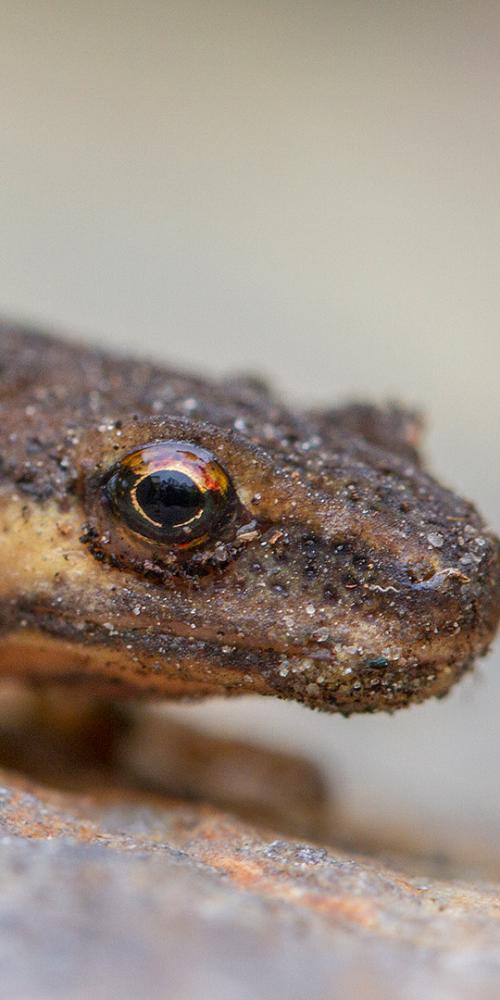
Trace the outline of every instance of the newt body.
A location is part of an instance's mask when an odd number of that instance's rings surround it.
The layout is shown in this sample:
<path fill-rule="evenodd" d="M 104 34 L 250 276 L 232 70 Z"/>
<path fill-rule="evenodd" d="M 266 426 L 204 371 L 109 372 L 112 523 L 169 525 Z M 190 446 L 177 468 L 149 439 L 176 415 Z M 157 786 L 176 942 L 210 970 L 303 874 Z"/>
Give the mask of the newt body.
<path fill-rule="evenodd" d="M 412 415 L 394 408 L 350 406 L 322 413 L 288 410 L 256 380 L 205 381 L 134 360 L 122 359 L 6 324 L 0 327 L 0 674 L 44 682 L 56 680 L 118 697 L 139 696 L 177 698 L 246 693 L 273 695 L 344 713 L 393 709 L 444 693 L 489 646 L 500 615 L 500 545 L 472 506 L 437 483 L 422 469 L 417 452 L 418 423 Z"/>

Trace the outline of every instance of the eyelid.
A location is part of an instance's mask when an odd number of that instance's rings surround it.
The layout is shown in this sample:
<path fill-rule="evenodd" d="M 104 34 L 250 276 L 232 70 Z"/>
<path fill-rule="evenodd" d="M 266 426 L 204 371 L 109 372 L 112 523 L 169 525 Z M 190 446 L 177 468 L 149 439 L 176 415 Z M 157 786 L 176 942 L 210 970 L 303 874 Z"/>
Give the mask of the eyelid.
<path fill-rule="evenodd" d="M 231 428 L 226 429 L 204 421 L 183 417 L 168 417 L 150 416 L 123 420 L 117 425 L 89 429 L 82 434 L 75 455 L 76 480 L 75 487 L 88 509 L 93 506 L 95 492 L 99 490 L 104 476 L 116 461 L 147 445 L 157 444 L 166 440 L 175 440 L 207 452 L 229 473 L 233 487 L 241 504 L 253 515 L 259 517 L 263 511 L 272 518 L 276 498 L 282 507 L 288 502 L 289 482 L 281 476 L 274 460 L 265 448 Z M 255 495 L 259 499 L 254 503 Z"/>

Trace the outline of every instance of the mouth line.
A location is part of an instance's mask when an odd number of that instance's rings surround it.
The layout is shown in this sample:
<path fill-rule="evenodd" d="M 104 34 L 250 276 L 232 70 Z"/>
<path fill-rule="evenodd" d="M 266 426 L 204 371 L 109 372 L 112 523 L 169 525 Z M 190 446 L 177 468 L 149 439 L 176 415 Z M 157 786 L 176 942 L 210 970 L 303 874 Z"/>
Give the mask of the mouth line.
<path fill-rule="evenodd" d="M 445 650 L 451 636 L 438 635 L 426 638 L 425 656 L 422 656 L 421 642 L 417 641 L 378 654 L 375 650 L 387 647 L 387 637 L 381 637 L 378 643 L 375 639 L 368 650 L 347 637 L 334 641 L 291 643 L 251 640 L 233 635 L 215 636 L 213 629 L 198 630 L 196 634 L 188 634 L 184 625 L 170 622 L 168 632 L 153 626 L 142 628 L 122 627 L 118 628 L 95 621 L 77 622 L 70 614 L 45 610 L 44 614 L 38 605 L 36 612 L 26 616 L 25 626 L 14 630 L 21 639 L 25 628 L 59 639 L 79 643 L 83 654 L 86 648 L 101 646 L 146 661 L 155 661 L 156 669 L 173 664 L 184 666 L 190 662 L 206 663 L 210 669 L 220 668 L 270 677 L 284 669 L 311 669 L 354 672 L 374 671 L 381 677 L 386 670 L 402 672 L 409 661 L 415 669 L 419 663 L 438 666 L 448 659 L 461 659 L 464 654 L 463 641 L 469 647 L 473 637 L 462 633 L 461 649 Z"/>
<path fill-rule="evenodd" d="M 8 630 L 11 635 L 15 632 L 21 640 L 25 631 L 34 631 L 59 639 L 78 643 L 84 652 L 86 647 L 104 646 L 149 659 L 153 657 L 160 662 L 195 659 L 217 666 L 255 671 L 264 674 L 288 660 L 296 662 L 310 660 L 325 665 L 338 663 L 337 652 L 343 643 L 328 644 L 314 640 L 292 643 L 269 641 L 269 637 L 252 639 L 234 634 L 217 635 L 217 629 L 199 628 L 194 634 L 189 632 L 184 622 L 169 621 L 167 627 L 156 626 L 132 627 L 123 623 L 116 625 L 88 619 L 84 622 L 70 613 L 38 605 L 23 609 L 23 626 Z"/>
<path fill-rule="evenodd" d="M 278 661 L 285 656 L 301 657 L 311 656 L 317 651 L 320 659 L 332 659 L 326 649 L 317 643 L 291 645 L 274 641 L 243 638 L 233 633 L 217 636 L 217 629 L 197 628 L 196 633 L 190 633 L 184 623 L 170 621 L 165 627 L 150 625 L 139 627 L 128 626 L 122 623 L 118 626 L 88 619 L 84 622 L 73 617 L 70 613 L 58 612 L 38 606 L 25 613 L 23 627 L 14 629 L 21 636 L 26 628 L 63 639 L 79 642 L 83 649 L 87 646 L 102 645 L 155 655 L 160 659 L 169 659 L 182 654 L 189 655 L 203 654 L 203 658 L 216 658 L 227 660 L 247 656 L 266 658 L 266 666 L 270 660 Z"/>

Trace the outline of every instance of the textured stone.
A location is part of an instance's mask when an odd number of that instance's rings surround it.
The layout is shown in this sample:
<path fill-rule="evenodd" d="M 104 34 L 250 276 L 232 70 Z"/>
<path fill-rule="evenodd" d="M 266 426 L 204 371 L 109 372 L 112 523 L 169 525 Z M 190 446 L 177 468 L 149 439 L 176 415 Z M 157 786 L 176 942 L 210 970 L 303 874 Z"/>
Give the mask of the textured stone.
<path fill-rule="evenodd" d="M 256 997 L 298 1000 L 362 997 L 378 998 L 497 998 L 500 991 L 500 898 L 498 887 L 418 877 L 401 868 L 387 867 L 381 860 L 280 837 L 206 805 L 188 804 L 111 785 L 94 793 L 54 791 L 5 771 L 0 778 L 0 996 L 33 1000 L 95 998 L 174 998 L 184 1000 L 252 1000 Z"/>

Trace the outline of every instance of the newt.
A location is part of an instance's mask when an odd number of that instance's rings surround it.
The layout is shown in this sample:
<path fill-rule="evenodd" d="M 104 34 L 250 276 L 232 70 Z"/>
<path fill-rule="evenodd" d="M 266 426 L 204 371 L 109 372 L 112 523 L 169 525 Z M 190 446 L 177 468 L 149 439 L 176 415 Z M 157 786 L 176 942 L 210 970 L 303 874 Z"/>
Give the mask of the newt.
<path fill-rule="evenodd" d="M 472 505 L 432 479 L 419 458 L 420 420 L 400 406 L 346 405 L 319 412 L 286 407 L 257 379 L 195 377 L 151 363 L 121 357 L 6 322 L 0 328 L 0 677 L 18 677 L 35 684 L 58 683 L 120 699 L 140 696 L 174 699 L 258 693 L 301 702 L 314 708 L 344 713 L 390 711 L 445 693 L 489 647 L 500 617 L 500 544 Z"/>

